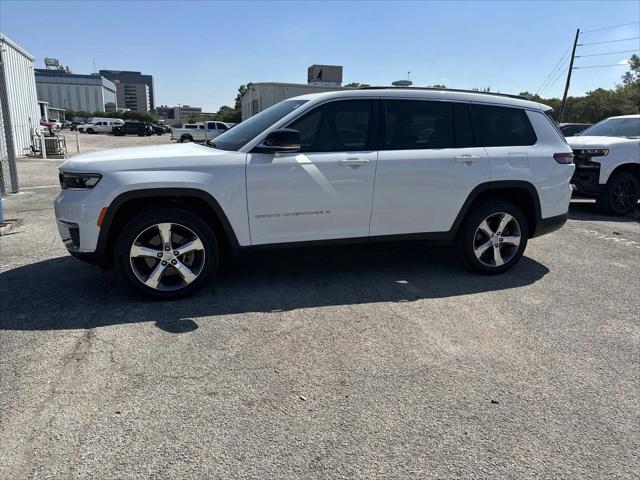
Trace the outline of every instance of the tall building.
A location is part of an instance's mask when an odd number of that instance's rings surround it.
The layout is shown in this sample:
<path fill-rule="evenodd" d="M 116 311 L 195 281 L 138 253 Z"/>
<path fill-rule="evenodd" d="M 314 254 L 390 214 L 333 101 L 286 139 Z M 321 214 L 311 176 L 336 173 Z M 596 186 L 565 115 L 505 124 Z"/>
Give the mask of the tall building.
<path fill-rule="evenodd" d="M 153 82 L 153 76 L 136 71 L 100 70 L 99 74 L 117 85 L 118 103 L 118 108 L 126 108 L 134 111 L 147 112 L 155 109 L 155 104 Z M 145 101 L 145 94 L 147 99 Z"/>
<path fill-rule="evenodd" d="M 97 74 L 86 75 L 69 73 L 57 70 L 35 69 L 35 76 L 38 100 L 44 102 L 48 102 L 49 107 L 93 112 L 98 111 L 104 112 L 117 110 L 116 85 L 107 79 Z"/>

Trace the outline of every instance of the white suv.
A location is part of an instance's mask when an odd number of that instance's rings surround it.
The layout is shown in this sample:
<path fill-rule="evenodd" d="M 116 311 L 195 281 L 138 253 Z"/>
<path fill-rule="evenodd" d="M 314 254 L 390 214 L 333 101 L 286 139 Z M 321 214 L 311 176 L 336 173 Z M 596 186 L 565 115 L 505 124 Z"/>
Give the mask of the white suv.
<path fill-rule="evenodd" d="M 608 118 L 583 131 L 577 136 L 567 138 L 568 143 L 574 150 L 576 169 L 571 182 L 578 195 L 597 198 L 597 205 L 603 212 L 616 215 L 624 215 L 636 208 L 640 195 L 640 115 L 627 115 Z"/>
<path fill-rule="evenodd" d="M 465 262 L 476 271 L 489 274 L 505 272 L 520 260 L 529 238 L 550 232 L 565 224 L 571 193 L 569 182 L 574 170 L 572 150 L 548 115 L 549 107 L 514 97 L 448 90 L 373 88 L 307 95 L 283 101 L 246 120 L 203 146 L 191 143 L 127 148 L 78 155 L 60 166 L 61 193 L 54 203 L 59 231 L 71 255 L 105 266 L 114 265 L 124 279 L 137 290 L 155 297 L 178 297 L 195 291 L 215 273 L 221 256 L 257 247 L 404 240 L 456 241 Z"/>

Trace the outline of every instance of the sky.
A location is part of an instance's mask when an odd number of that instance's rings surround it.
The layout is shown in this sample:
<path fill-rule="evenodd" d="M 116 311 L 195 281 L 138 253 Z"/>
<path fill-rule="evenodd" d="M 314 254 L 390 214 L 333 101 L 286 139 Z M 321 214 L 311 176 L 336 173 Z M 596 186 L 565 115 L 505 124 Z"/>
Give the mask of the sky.
<path fill-rule="evenodd" d="M 543 97 L 562 96 L 570 49 L 577 27 L 583 31 L 579 43 L 595 43 L 640 36 L 640 1 L 478 1 L 472 2 L 388 1 L 234 1 L 57 1 L 0 0 L 0 31 L 36 57 L 36 67 L 44 68 L 43 58 L 56 57 L 75 73 L 90 73 L 98 69 L 134 70 L 153 75 L 156 104 L 201 106 L 204 111 L 215 111 L 223 104 L 232 105 L 239 85 L 250 82 L 281 82 L 306 83 L 306 68 L 312 64 L 344 65 L 343 83 L 358 82 L 381 86 L 409 76 L 415 86 L 443 84 L 451 88 L 490 88 L 504 93 L 541 92 Z M 569 95 L 580 95 L 598 87 L 613 88 L 627 68 L 620 66 L 574 70 Z M 577 56 L 640 49 L 640 39 L 577 47 Z M 623 64 L 632 52 L 576 58 L 575 66 Z M 637 22 L 613 29 L 608 26 Z"/>

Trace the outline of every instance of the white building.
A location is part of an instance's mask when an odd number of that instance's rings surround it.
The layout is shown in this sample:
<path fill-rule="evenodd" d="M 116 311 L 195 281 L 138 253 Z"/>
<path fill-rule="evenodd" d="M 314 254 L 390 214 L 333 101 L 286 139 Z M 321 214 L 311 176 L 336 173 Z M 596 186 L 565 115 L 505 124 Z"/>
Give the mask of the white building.
<path fill-rule="evenodd" d="M 63 71 L 40 69 L 35 69 L 35 75 L 38 100 L 48 102 L 49 106 L 54 108 L 69 109 L 76 111 L 101 112 L 116 111 L 117 104 L 116 87 L 114 83 L 98 74 L 87 75 L 83 74 L 74 74 Z"/>
<path fill-rule="evenodd" d="M 37 98 L 34 74 L 34 57 L 18 45 L 0 33 L 0 158 L 10 152 L 16 156 L 22 156 L 29 152 L 32 141 L 32 135 L 39 126 L 40 120 L 40 113 Z"/>
<path fill-rule="evenodd" d="M 261 111 L 286 99 L 305 94 L 351 89 L 351 87 L 332 86 L 312 84 L 279 83 L 275 82 L 252 83 L 241 98 L 242 116 L 243 121 Z"/>

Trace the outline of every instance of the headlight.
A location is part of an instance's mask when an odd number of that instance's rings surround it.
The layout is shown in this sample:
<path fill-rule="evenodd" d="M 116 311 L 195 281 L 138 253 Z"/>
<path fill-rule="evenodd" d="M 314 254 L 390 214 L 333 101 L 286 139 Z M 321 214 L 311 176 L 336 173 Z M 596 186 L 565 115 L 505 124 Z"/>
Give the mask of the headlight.
<path fill-rule="evenodd" d="M 101 178 L 101 174 L 89 173 L 86 174 L 82 173 L 78 173 L 60 172 L 59 177 L 60 185 L 63 190 L 70 189 L 91 189 L 98 183 Z"/>
<path fill-rule="evenodd" d="M 605 148 L 603 149 L 601 148 L 591 149 L 585 148 L 587 149 L 579 149 L 578 152 L 579 155 L 587 156 L 591 157 L 602 156 L 607 156 L 609 152 L 609 150 Z"/>

